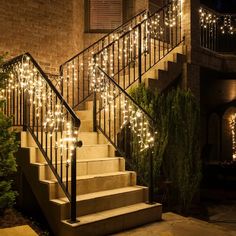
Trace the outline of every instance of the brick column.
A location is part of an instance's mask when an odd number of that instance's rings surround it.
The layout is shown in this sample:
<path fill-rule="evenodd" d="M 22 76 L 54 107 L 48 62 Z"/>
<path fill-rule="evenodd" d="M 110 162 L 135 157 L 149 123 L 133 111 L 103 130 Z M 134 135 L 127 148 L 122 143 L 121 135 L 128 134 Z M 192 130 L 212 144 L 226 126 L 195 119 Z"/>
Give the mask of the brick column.
<path fill-rule="evenodd" d="M 186 50 L 187 60 L 183 67 L 183 86 L 185 89 L 190 88 L 197 98 L 200 100 L 200 68 L 197 64 L 197 59 L 199 55 L 200 41 L 199 15 L 200 0 L 181 0 L 182 16 L 182 35 L 185 39 Z"/>

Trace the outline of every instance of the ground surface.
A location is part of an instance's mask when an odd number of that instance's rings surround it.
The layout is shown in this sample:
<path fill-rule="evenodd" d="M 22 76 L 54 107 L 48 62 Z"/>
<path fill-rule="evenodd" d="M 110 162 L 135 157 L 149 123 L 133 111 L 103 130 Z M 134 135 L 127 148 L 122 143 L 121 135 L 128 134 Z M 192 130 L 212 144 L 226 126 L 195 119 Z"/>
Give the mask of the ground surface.
<path fill-rule="evenodd" d="M 0 229 L 0 235 L 3 236 L 37 236 L 38 234 L 28 225 L 21 225 L 23 226 L 19 226 L 8 228 L 6 228 Z"/>
<path fill-rule="evenodd" d="M 236 231 L 213 224 L 202 221 L 192 218 L 183 217 L 179 215 L 172 213 L 163 213 L 163 221 L 155 223 L 141 227 L 128 231 L 121 233 L 115 235 L 118 236 L 124 236 L 128 235 L 137 236 L 236 236 Z"/>
<path fill-rule="evenodd" d="M 222 203 L 218 202 L 214 203 L 207 203 L 207 209 L 208 217 L 207 221 L 198 220 L 198 219 L 189 217 L 185 217 L 172 213 L 163 213 L 163 222 L 158 222 L 141 227 L 117 234 L 115 236 L 124 236 L 128 235 L 135 236 L 236 236 L 236 201 L 230 201 Z M 25 216 L 18 211 L 14 209 L 10 210 L 7 210 L 4 215 L 0 217 L 0 236 L 32 236 L 36 235 L 45 236 L 53 236 L 47 231 L 49 230 L 42 229 L 42 224 L 38 223 L 31 218 Z M 24 224 L 27 230 L 7 229 L 6 228 L 18 226 Z M 18 234 L 12 233 L 12 230 L 16 230 Z M 34 230 L 37 234 L 30 230 L 29 226 Z"/>
<path fill-rule="evenodd" d="M 11 230 L 5 230 L 4 229 L 12 227 L 21 226 L 29 226 L 36 232 L 35 235 L 46 236 L 50 236 L 50 234 L 44 229 L 42 229 L 41 225 L 33 219 L 25 215 L 24 215 L 19 211 L 15 209 L 7 209 L 4 213 L 4 214 L 0 216 L 0 236 L 16 236 L 20 235 L 24 236 L 28 236 L 28 234 L 19 234 L 17 235 L 13 234 Z M 25 231 L 20 230 L 18 231 L 16 228 L 16 232 L 24 232 Z M 7 234 L 8 231 L 12 234 Z M 30 230 L 26 231 L 26 232 L 30 232 Z"/>

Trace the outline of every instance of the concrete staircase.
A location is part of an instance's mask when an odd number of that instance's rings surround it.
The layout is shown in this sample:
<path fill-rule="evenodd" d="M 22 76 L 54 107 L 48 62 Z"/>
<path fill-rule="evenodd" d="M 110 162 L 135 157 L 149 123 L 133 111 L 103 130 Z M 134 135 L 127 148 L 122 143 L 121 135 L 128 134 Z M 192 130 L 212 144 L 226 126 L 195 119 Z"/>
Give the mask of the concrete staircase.
<path fill-rule="evenodd" d="M 176 78 L 181 75 L 182 71 L 183 65 L 186 61 L 185 51 L 185 47 L 182 43 L 180 45 L 176 47 L 171 51 L 163 58 L 149 70 L 143 75 L 143 79 L 144 79 L 146 85 L 151 88 L 156 89 L 160 92 L 164 90 L 173 83 Z"/>
<path fill-rule="evenodd" d="M 21 132 L 21 147 L 17 154 L 18 164 L 21 168 L 55 236 L 96 235 L 106 235 L 121 231 L 161 219 L 162 208 L 161 204 L 154 204 L 150 205 L 146 203 L 148 199 L 148 188 L 136 185 L 136 173 L 131 171 L 126 171 L 124 158 L 115 156 L 115 150 L 102 135 L 96 132 L 92 132 L 92 102 L 87 102 L 86 106 L 86 110 L 77 112 L 81 120 L 81 128 L 79 133 L 79 137 L 83 142 L 83 147 L 76 150 L 77 162 L 77 212 L 78 222 L 73 224 L 68 221 L 70 214 L 70 206 L 69 202 L 33 139 L 28 132 Z M 62 169 L 65 170 L 66 166 L 66 160 L 64 160 Z"/>

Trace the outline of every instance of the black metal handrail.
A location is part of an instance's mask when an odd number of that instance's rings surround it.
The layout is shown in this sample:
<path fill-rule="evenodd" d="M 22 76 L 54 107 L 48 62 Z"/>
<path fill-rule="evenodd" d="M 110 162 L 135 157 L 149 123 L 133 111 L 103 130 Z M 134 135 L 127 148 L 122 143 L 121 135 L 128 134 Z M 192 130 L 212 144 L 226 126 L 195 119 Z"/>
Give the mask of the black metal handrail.
<path fill-rule="evenodd" d="M 119 27 L 96 42 L 60 66 L 61 82 L 60 80 L 61 86 L 61 92 L 64 97 L 70 105 L 71 107 L 75 107 L 82 103 L 91 96 L 93 92 L 90 87 L 91 78 L 90 69 L 93 56 L 97 51 L 99 51 L 111 42 L 117 40 L 123 33 L 128 31 L 138 23 L 143 21 L 147 16 L 147 12 L 148 11 L 144 10 Z"/>
<path fill-rule="evenodd" d="M 138 13 L 134 16 L 132 17 L 127 21 L 110 32 L 97 41 L 92 44 L 88 47 L 83 50 L 68 60 L 61 65 L 61 67 L 75 59 L 75 58 L 89 50 L 94 48 L 94 46 L 100 43 L 103 43 L 104 45 L 104 41 L 109 37 L 113 38 L 112 39 L 112 40 L 106 40 L 109 42 L 113 40 L 115 39 L 114 36 L 115 33 L 121 33 L 125 32 L 130 25 L 132 25 L 134 19 L 135 24 L 137 24 L 137 17 L 138 19 L 141 15 L 142 16 L 148 12 L 146 9 Z M 141 18 L 140 19 L 141 21 Z"/>
<path fill-rule="evenodd" d="M 220 13 L 208 8 L 203 5 L 200 7 L 199 12 L 200 37 L 200 46 L 207 49 L 221 53 L 236 53 L 235 45 L 236 41 L 236 14 Z"/>
<path fill-rule="evenodd" d="M 3 111 L 8 117 L 13 116 L 13 126 L 23 126 L 25 131 L 29 131 L 42 154 L 53 173 L 55 178 L 66 196 L 69 200 L 71 205 L 71 222 L 76 222 L 76 148 L 80 143 L 77 142 L 77 135 L 80 125 L 80 120 L 62 96 L 54 86 L 47 76 L 29 53 L 26 53 L 11 60 L 3 65 L 3 69 L 9 73 L 10 75 L 6 82 L 5 88 L 0 91 L 1 95 L 6 101 Z"/>
<path fill-rule="evenodd" d="M 179 0 L 173 0 L 153 14 L 149 16 L 147 12 L 145 11 L 136 16 L 124 26 L 118 28 L 108 35 L 66 62 L 60 67 L 61 75 L 61 92 L 72 108 L 77 108 L 93 94 L 93 69 L 98 65 L 123 88 L 127 88 L 137 81 L 141 82 L 143 73 L 145 73 L 182 42 L 181 33 L 181 17 L 180 13 L 181 9 Z"/>
<path fill-rule="evenodd" d="M 120 35 L 110 34 L 111 39 L 101 44 L 95 44 L 91 47 L 62 65 L 61 70 L 62 83 L 61 90 L 63 95 L 69 104 L 75 109 L 82 108 L 85 101 L 94 95 L 93 107 L 94 131 L 100 130 L 123 156 L 133 158 L 132 150 L 141 150 L 149 152 L 150 161 L 148 162 L 152 168 L 153 162 L 152 147 L 147 140 L 151 141 L 154 137 L 153 123 L 147 113 L 129 96 L 125 90 L 137 81 L 141 83 L 143 74 L 145 73 L 182 42 L 181 33 L 181 9 L 179 0 L 173 0 L 153 14 L 145 17 L 139 22 L 121 31 Z M 133 143 L 128 147 L 124 143 L 123 151 L 118 142 L 118 136 L 123 134 L 123 130 L 130 129 L 129 133 L 132 137 Z M 136 135 L 136 130 L 132 128 L 133 117 L 137 113 L 138 118 L 143 120 L 145 127 L 142 132 Z M 125 111 L 124 106 L 122 108 L 122 100 L 133 108 L 131 114 L 129 110 Z M 153 183 L 150 183 L 150 192 L 153 193 Z M 98 109 L 96 105 L 98 99 L 101 102 Z M 123 116 L 124 112 L 128 112 L 129 116 Z M 149 172 L 153 175 L 153 167 Z M 117 109 L 117 102 L 119 105 L 119 113 Z M 152 193 L 149 200 L 152 202 Z M 151 133 L 153 138 L 148 138 Z M 111 93 L 112 89 L 116 94 Z M 111 109 L 110 104 L 114 104 Z M 147 135 L 147 130 L 151 131 Z M 149 178 L 151 182 L 154 178 Z M 107 112 L 107 106 L 109 107 Z"/>
<path fill-rule="evenodd" d="M 155 135 L 155 123 L 151 116 L 118 84 L 105 72 L 99 67 L 97 67 L 95 72 L 96 76 L 96 89 L 94 92 L 94 96 L 99 105 L 98 107 L 94 106 L 94 111 L 96 123 L 96 129 L 100 130 L 120 154 L 126 158 L 127 163 L 132 163 L 135 158 L 139 159 L 142 152 L 148 152 L 148 156 L 149 160 L 144 160 L 149 165 L 148 169 L 149 177 L 149 202 L 153 203 L 153 193 L 154 189 L 153 178 L 153 150 Z M 136 166 L 131 166 L 134 171 Z M 137 173 L 140 175 L 143 173 Z"/>
<path fill-rule="evenodd" d="M 96 66 L 98 65 L 123 88 L 125 89 L 129 87 L 138 80 L 140 83 L 142 80 L 142 76 L 155 65 L 171 51 L 182 42 L 181 31 L 181 9 L 179 0 L 175 0 L 170 2 L 138 24 L 134 26 L 131 30 L 125 33 L 117 40 L 109 44 L 94 55 L 93 62 Z"/>

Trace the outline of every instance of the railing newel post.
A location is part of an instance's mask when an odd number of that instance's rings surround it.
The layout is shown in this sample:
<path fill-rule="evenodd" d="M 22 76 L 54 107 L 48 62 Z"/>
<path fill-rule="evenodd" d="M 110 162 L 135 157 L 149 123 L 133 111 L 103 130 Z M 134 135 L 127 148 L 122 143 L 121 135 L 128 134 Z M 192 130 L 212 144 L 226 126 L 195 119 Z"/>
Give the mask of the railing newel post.
<path fill-rule="evenodd" d="M 25 90 L 23 93 L 23 131 L 27 131 L 28 122 L 28 118 L 26 117 L 28 117 L 27 110 L 28 104 L 27 97 L 27 93 Z"/>
<path fill-rule="evenodd" d="M 79 147 L 79 148 L 83 146 L 82 141 L 78 141 L 76 140 L 74 144 L 74 149 L 72 153 L 71 160 L 71 191 L 70 208 L 71 206 L 70 213 L 70 218 L 69 223 L 73 224 L 78 222 L 80 221 L 76 218 L 77 212 L 76 202 L 77 190 L 77 183 L 76 179 L 77 175 L 77 171 L 76 164 L 77 166 L 76 155 L 76 148 Z M 79 126 L 79 124 L 75 124 L 75 128 L 78 128 Z"/>
<path fill-rule="evenodd" d="M 96 92 L 94 89 L 93 96 L 93 132 L 96 132 L 97 130 L 96 124 L 96 120 L 97 106 Z"/>
<path fill-rule="evenodd" d="M 141 24 L 139 24 L 138 29 L 139 34 L 138 39 L 138 67 L 139 78 L 138 80 L 140 84 L 142 81 L 142 30 L 141 32 L 142 28 Z"/>
<path fill-rule="evenodd" d="M 76 218 L 76 145 L 75 148 L 73 151 L 73 153 L 71 159 L 71 203 L 70 201 L 71 206 L 70 223 L 74 223 L 78 222 Z"/>
<path fill-rule="evenodd" d="M 149 202 L 147 203 L 152 204 L 154 203 L 154 177 L 153 173 L 154 169 L 153 162 L 153 148 L 149 146 L 148 154 L 149 162 Z"/>

